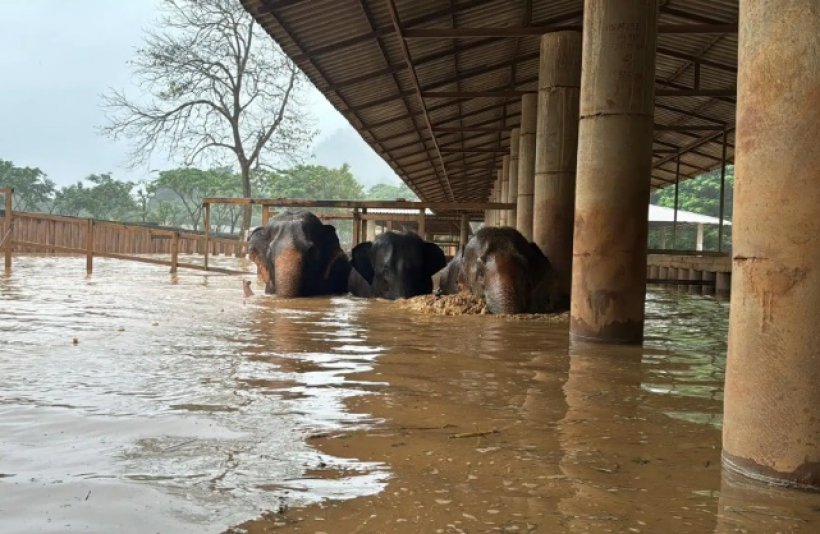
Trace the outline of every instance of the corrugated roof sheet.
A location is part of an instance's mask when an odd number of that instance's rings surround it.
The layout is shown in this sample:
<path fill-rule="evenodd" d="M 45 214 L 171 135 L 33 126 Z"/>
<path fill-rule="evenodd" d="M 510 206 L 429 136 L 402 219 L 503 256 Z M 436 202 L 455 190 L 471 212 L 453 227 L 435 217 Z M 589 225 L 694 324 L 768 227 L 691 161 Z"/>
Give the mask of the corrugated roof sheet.
<path fill-rule="evenodd" d="M 427 95 L 421 101 L 415 91 L 413 72 L 423 92 L 534 91 L 537 85 L 539 36 L 404 39 L 414 69 L 409 69 L 404 56 L 403 44 L 395 30 L 388 3 L 384 0 L 241 0 L 246 7 L 344 116 L 424 201 L 487 200 L 503 154 L 509 151 L 509 130 L 520 122 L 520 96 L 512 93 L 507 96 L 460 98 Z M 674 183 L 679 152 L 681 179 L 694 176 L 721 165 L 723 130 L 727 132 L 727 161 L 733 161 L 735 109 L 735 97 L 656 96 L 655 123 L 653 188 Z M 492 28 L 535 25 L 581 25 L 584 0 L 537 0 L 516 2 L 507 0 L 395 0 L 402 31 L 436 28 Z M 706 91 L 735 87 L 737 69 L 737 34 L 733 33 L 663 33 L 658 35 L 656 89 L 683 90 L 698 87 Z M 737 24 L 738 0 L 660 0 L 660 24 L 684 25 Z M 494 132 L 467 131 L 441 132 L 439 128 L 494 128 Z M 427 116 L 435 129 L 434 139 L 427 124 Z"/>

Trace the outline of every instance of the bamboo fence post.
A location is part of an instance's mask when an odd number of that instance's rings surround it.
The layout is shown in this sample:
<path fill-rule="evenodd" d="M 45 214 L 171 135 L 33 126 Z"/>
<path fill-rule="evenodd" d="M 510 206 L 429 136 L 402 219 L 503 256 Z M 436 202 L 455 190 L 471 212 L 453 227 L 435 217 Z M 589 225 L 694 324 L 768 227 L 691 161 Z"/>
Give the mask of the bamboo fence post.
<path fill-rule="evenodd" d="M 361 242 L 360 238 L 361 226 L 361 218 L 360 213 L 358 208 L 354 208 L 353 213 L 352 243 L 352 248 L 356 246 Z"/>
<path fill-rule="evenodd" d="M 208 270 L 208 266 L 210 247 L 210 204 L 205 202 L 204 207 L 204 238 L 205 242 L 204 259 L 204 266 L 206 271 Z"/>
<path fill-rule="evenodd" d="M 87 219 L 86 242 L 86 267 L 87 275 L 91 275 L 93 270 L 94 237 L 94 219 Z"/>
<path fill-rule="evenodd" d="M 425 208 L 419 208 L 418 225 L 418 234 L 422 239 L 426 239 L 426 219 Z"/>
<path fill-rule="evenodd" d="M 467 213 L 462 213 L 460 222 L 459 245 L 459 249 L 463 250 L 467 243 L 468 236 L 469 230 L 469 219 Z"/>
<path fill-rule="evenodd" d="M 176 273 L 178 266 L 179 243 L 180 236 L 179 232 L 174 232 L 172 236 L 171 247 L 171 266 L 170 273 Z"/>
<path fill-rule="evenodd" d="M 13 208 L 12 203 L 14 188 L 7 188 L 5 191 L 5 222 L 3 234 L 3 238 L 5 239 L 5 270 L 6 274 L 10 274 L 12 269 L 12 250 L 13 214 Z"/>

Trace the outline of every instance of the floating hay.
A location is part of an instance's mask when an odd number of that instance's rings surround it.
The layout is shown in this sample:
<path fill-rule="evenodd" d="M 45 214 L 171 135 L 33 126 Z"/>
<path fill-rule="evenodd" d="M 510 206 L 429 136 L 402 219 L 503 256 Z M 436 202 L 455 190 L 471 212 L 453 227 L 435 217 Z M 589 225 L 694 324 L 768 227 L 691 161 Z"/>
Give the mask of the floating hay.
<path fill-rule="evenodd" d="M 463 292 L 453 295 L 424 295 L 401 301 L 402 306 L 421 313 L 433 315 L 468 315 L 489 314 L 485 302 L 468 292 Z"/>
<path fill-rule="evenodd" d="M 423 295 L 398 302 L 401 306 L 414 311 L 429 315 L 446 315 L 450 316 L 469 315 L 482 315 L 491 313 L 487 310 L 484 300 L 475 296 L 469 292 L 461 292 L 454 295 Z M 563 322 L 568 320 L 569 312 L 559 313 L 531 314 L 502 315 L 497 316 L 516 320 L 529 319 L 545 320 L 549 322 Z"/>

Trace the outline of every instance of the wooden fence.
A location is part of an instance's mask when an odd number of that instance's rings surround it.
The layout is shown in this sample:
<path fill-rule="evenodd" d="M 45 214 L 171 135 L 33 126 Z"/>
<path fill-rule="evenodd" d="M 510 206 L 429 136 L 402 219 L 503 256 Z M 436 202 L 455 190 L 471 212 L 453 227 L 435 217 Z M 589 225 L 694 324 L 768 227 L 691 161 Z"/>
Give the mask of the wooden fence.
<path fill-rule="evenodd" d="M 237 273 L 241 271 L 208 266 L 208 258 L 215 255 L 240 256 L 245 253 L 246 243 L 242 240 L 214 236 L 182 229 L 153 227 L 144 225 L 26 212 L 13 212 L 11 202 L 13 190 L 0 188 L 0 194 L 4 194 L 6 198 L 0 233 L 0 242 L 5 252 L 5 264 L 7 273 L 11 268 L 11 258 L 14 253 L 82 254 L 86 256 L 88 273 L 93 269 L 93 257 L 113 258 L 169 266 L 174 273 L 179 267 L 227 273 Z M 179 262 L 179 254 L 201 254 L 204 260 L 202 264 Z M 155 256 L 166 255 L 168 259 Z"/>

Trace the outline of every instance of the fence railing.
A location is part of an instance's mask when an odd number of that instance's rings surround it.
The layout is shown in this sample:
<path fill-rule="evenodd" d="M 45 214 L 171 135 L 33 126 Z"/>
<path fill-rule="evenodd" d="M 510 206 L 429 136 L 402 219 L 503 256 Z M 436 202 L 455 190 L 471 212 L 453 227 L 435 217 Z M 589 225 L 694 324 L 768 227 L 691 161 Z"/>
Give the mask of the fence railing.
<path fill-rule="evenodd" d="M 240 273 L 240 271 L 202 264 L 178 261 L 180 254 L 189 254 L 239 256 L 244 254 L 246 245 L 243 240 L 212 236 L 208 232 L 198 233 L 183 229 L 154 227 L 143 225 L 29 212 L 14 212 L 12 206 L 13 189 L 0 188 L 0 193 L 5 196 L 4 212 L 1 219 L 0 244 L 4 249 L 6 271 L 10 272 L 13 253 L 29 253 L 74 254 L 85 255 L 87 272 L 92 273 L 94 257 L 112 258 L 168 266 L 173 273 L 182 268 L 228 273 Z M 163 254 L 169 258 L 155 257 Z"/>

